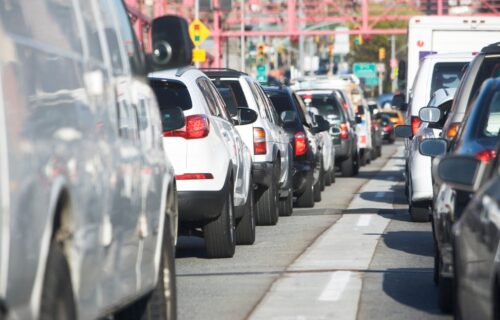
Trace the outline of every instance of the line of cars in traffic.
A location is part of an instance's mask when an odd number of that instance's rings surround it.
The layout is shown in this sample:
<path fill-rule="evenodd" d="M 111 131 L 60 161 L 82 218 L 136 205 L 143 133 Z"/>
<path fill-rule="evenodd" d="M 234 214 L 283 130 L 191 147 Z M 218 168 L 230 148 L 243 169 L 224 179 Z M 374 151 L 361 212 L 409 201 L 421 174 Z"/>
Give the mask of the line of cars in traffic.
<path fill-rule="evenodd" d="M 448 312 L 453 311 L 458 319 L 497 319 L 500 315 L 500 267 L 498 258 L 500 254 L 500 220 L 498 184 L 500 183 L 498 154 L 500 146 L 498 139 L 500 127 L 500 43 L 492 43 L 476 53 L 460 54 L 436 54 L 425 58 L 426 62 L 422 63 L 416 77 L 414 87 L 420 82 L 433 84 L 439 80 L 442 84 L 426 91 L 426 97 L 432 97 L 426 107 L 411 105 L 407 114 L 411 115 L 409 125 L 396 127 L 397 135 L 408 138 L 406 177 L 411 218 L 415 221 L 427 221 L 431 218 L 435 247 L 434 280 L 438 287 L 438 301 L 442 310 Z M 431 61 L 435 61 L 442 66 L 431 68 L 428 74 L 423 68 Z M 421 75 L 426 75 L 427 79 L 420 79 Z"/>

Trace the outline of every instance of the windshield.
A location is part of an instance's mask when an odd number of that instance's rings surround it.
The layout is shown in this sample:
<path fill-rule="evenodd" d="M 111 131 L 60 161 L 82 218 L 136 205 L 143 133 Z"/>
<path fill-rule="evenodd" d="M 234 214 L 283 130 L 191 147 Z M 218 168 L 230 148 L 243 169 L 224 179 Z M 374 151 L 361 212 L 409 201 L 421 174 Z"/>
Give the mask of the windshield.
<path fill-rule="evenodd" d="M 464 68 L 468 63 L 464 62 L 455 62 L 451 63 L 437 63 L 434 67 L 432 78 L 431 87 L 430 98 L 436 90 L 444 88 L 457 88 L 459 84 Z"/>
<path fill-rule="evenodd" d="M 312 95 L 314 96 L 301 95 L 302 98 L 307 107 L 313 107 L 317 109 L 321 115 L 328 119 L 327 120 L 344 122 L 345 120 L 344 114 L 341 112 L 340 105 L 337 100 L 327 95 Z"/>

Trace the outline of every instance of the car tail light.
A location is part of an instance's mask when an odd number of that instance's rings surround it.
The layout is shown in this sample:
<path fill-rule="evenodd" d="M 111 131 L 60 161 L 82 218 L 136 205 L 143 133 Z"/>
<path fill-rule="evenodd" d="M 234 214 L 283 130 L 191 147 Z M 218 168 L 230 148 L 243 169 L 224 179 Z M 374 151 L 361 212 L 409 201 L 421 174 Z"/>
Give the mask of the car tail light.
<path fill-rule="evenodd" d="M 306 134 L 303 132 L 298 132 L 294 135 L 295 151 L 295 156 L 300 156 L 305 154 L 307 150 L 307 146 L 308 147 Z"/>
<path fill-rule="evenodd" d="M 476 152 L 475 158 L 480 161 L 488 163 L 493 159 L 496 157 L 496 151 L 492 149 L 485 149 L 487 150 L 483 150 L 477 153 Z"/>
<path fill-rule="evenodd" d="M 343 139 L 347 139 L 349 136 L 349 128 L 347 124 L 348 123 L 341 123 L 340 126 L 340 138 Z"/>
<path fill-rule="evenodd" d="M 383 129 L 385 131 L 390 131 L 388 132 L 392 131 L 392 128 L 394 128 L 390 125 L 386 125 Z"/>
<path fill-rule="evenodd" d="M 185 118 L 186 124 L 184 128 L 180 130 L 168 131 L 164 131 L 163 134 L 164 137 L 181 137 L 187 139 L 197 139 L 206 137 L 209 133 L 209 123 L 208 118 L 204 115 L 190 115 Z"/>
<path fill-rule="evenodd" d="M 185 173 L 187 174 L 176 175 L 176 179 L 179 180 L 196 180 L 213 179 L 213 175 L 209 173 Z"/>
<path fill-rule="evenodd" d="M 450 138 L 452 138 L 456 137 L 457 134 L 460 126 L 460 123 L 452 123 L 448 129 L 447 133 L 447 137 Z"/>
<path fill-rule="evenodd" d="M 412 135 L 416 135 L 420 126 L 422 122 L 419 117 L 413 116 L 411 118 L 411 123 Z"/>
<path fill-rule="evenodd" d="M 254 154 L 259 155 L 266 154 L 267 150 L 266 141 L 266 134 L 264 130 L 264 129 L 257 127 L 253 129 L 254 149 Z"/>

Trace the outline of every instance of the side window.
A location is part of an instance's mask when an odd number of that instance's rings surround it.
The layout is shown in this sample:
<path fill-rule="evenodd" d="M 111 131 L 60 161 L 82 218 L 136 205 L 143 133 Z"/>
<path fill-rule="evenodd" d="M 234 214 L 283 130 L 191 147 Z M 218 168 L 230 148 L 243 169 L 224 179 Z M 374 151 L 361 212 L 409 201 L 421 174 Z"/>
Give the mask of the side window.
<path fill-rule="evenodd" d="M 213 94 L 214 97 L 216 102 L 216 107 L 218 110 L 220 117 L 230 122 L 232 122 L 232 121 L 224 101 L 220 95 L 217 89 L 211 81 L 208 81 L 207 84 L 209 88 Z"/>
<path fill-rule="evenodd" d="M 92 7 L 93 1 L 84 0 L 80 0 L 79 3 L 82 18 L 85 30 L 88 54 L 90 59 L 93 63 L 103 64 L 104 60 L 98 31 L 98 26 L 94 12 Z"/>
<path fill-rule="evenodd" d="M 211 81 L 201 77 L 197 79 L 197 82 L 198 86 L 202 92 L 202 93 L 207 104 L 210 112 L 211 114 L 216 116 L 220 116 L 220 111 L 218 110 L 216 102 L 214 97 L 207 82 L 207 81 Z"/>
<path fill-rule="evenodd" d="M 259 112 L 262 117 L 269 117 L 268 113 L 267 113 L 263 102 L 261 98 L 258 93 L 252 80 L 246 79 L 247 82 L 251 90 L 252 94 L 254 98 L 257 103 L 258 109 L 259 107 Z"/>
<path fill-rule="evenodd" d="M 280 119 L 276 112 L 269 99 L 262 90 L 260 86 L 255 86 L 258 91 L 264 103 L 266 110 L 266 112 L 269 116 L 270 121 L 278 125 L 280 125 Z"/>
<path fill-rule="evenodd" d="M 312 125 L 307 121 L 306 110 L 306 108 L 301 99 L 299 98 L 294 94 L 292 94 L 292 98 L 294 102 L 298 107 L 297 109 L 299 113 L 301 121 L 304 125 L 308 125 L 308 126 Z"/>
<path fill-rule="evenodd" d="M 128 15 L 123 4 L 122 0 L 112 0 L 115 6 L 117 15 L 118 24 L 120 29 L 121 37 L 123 42 L 122 44 L 126 51 L 129 61 L 131 69 L 133 74 L 141 76 L 145 74 L 144 58 L 143 53 L 140 47 L 135 34 L 132 29 Z"/>
<path fill-rule="evenodd" d="M 119 34 L 117 34 L 114 21 L 115 21 L 112 9 L 108 0 L 98 0 L 98 9 L 99 13 L 102 18 L 101 20 L 103 23 L 104 32 L 106 40 L 106 44 L 108 48 L 112 67 L 114 76 L 124 75 L 126 71 L 120 46 Z"/>

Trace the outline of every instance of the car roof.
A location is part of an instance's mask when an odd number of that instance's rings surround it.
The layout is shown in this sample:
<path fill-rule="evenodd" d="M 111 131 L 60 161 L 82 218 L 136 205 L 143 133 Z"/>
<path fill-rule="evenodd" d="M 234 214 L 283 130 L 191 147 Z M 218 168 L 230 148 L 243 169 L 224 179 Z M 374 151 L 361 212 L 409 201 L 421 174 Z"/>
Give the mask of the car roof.
<path fill-rule="evenodd" d="M 168 79 L 185 81 L 186 80 L 194 81 L 201 76 L 207 77 L 206 75 L 198 69 L 194 67 L 190 66 L 188 67 L 184 67 L 180 68 L 157 71 L 149 74 L 148 77 L 151 79 Z"/>
<path fill-rule="evenodd" d="M 432 54 L 425 56 L 424 60 L 457 60 L 470 61 L 474 58 L 477 53 L 469 52 L 455 52 L 451 53 L 440 53 Z"/>
<path fill-rule="evenodd" d="M 211 78 L 237 78 L 241 76 L 248 76 L 248 74 L 241 71 L 236 70 L 227 68 L 202 68 L 201 71 Z"/>

